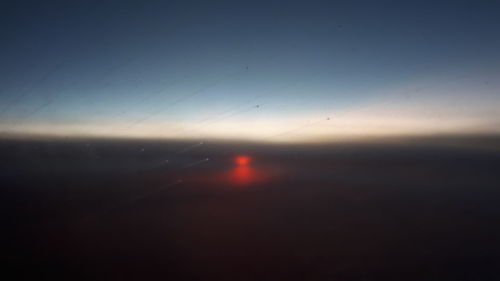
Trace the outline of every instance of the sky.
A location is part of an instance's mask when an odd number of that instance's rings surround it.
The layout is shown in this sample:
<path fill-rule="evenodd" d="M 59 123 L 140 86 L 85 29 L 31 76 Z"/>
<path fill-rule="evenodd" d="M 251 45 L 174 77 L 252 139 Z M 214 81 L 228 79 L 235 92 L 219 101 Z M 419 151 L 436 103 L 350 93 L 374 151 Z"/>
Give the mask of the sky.
<path fill-rule="evenodd" d="M 0 7 L 0 136 L 108 137 L 205 140 L 220 139 L 286 142 L 333 141 L 338 139 L 447 134 L 500 134 L 500 1 L 168 1 L 90 1 L 1 1 Z"/>

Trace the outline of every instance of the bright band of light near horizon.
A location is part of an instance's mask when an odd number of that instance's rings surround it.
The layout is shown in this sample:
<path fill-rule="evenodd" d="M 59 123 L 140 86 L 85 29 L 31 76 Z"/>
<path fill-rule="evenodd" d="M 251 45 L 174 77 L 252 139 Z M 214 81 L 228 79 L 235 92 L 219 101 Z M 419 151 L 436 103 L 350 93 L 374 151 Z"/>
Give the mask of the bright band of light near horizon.
<path fill-rule="evenodd" d="M 210 4 L 181 2 L 149 2 L 77 1 L 73 3 L 32 3 L 23 6 L 13 2 L 0 11 L 6 27 L 1 31 L 6 43 L 0 55 L 0 130 L 1 136 L 103 137 L 205 140 L 211 139 L 283 142 L 324 142 L 347 138 L 367 139 L 373 137 L 443 134 L 500 134 L 500 32 L 500 19 L 493 12 L 500 8 L 495 4 L 476 5 L 471 1 L 418 2 L 413 4 L 388 2 L 338 3 L 334 1 L 302 1 L 235 4 L 229 0 Z"/>

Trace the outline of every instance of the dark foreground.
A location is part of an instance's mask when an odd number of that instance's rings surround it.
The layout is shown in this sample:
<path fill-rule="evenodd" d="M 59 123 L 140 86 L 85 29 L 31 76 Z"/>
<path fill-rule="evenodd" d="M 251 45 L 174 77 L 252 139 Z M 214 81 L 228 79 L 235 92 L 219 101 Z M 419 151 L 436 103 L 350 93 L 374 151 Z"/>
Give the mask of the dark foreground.
<path fill-rule="evenodd" d="M 341 280 L 500 280 L 500 153 L 465 149 L 378 146 L 286 147 L 245 146 L 72 141 L 60 142 L 42 141 L 5 141 L 0 144 L 1 162 L 2 266 L 17 279 L 36 280 Z M 243 152 L 253 158 L 249 165 L 238 165 L 232 159 Z"/>

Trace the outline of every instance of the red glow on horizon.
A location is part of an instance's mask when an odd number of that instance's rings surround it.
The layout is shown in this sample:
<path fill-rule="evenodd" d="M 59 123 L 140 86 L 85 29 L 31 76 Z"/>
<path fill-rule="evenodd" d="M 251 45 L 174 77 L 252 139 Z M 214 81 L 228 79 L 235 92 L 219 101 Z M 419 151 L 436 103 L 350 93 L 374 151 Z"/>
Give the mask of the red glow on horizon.
<path fill-rule="evenodd" d="M 249 185 L 256 182 L 258 178 L 258 175 L 254 169 L 249 166 L 249 164 L 251 161 L 251 157 L 244 155 L 239 155 L 234 158 L 234 160 L 237 165 L 231 172 L 229 177 L 232 184 L 240 186 L 244 186 Z"/>
<path fill-rule="evenodd" d="M 245 165 L 240 165 L 232 170 L 231 175 L 232 183 L 239 186 L 252 184 L 252 183 L 256 181 L 256 176 L 255 171 L 251 168 Z"/>
<path fill-rule="evenodd" d="M 260 161 L 252 164 L 253 158 L 246 155 L 237 155 L 228 159 L 228 162 L 233 160 L 234 166 L 227 169 L 216 171 L 208 171 L 199 175 L 195 176 L 195 180 L 205 183 L 209 183 L 212 186 L 216 186 L 236 188 L 248 188 L 265 184 L 281 176 L 282 170 L 280 167 L 269 163 L 263 163 Z"/>
<path fill-rule="evenodd" d="M 248 156 L 242 155 L 240 156 L 238 156 L 235 158 L 235 162 L 240 166 L 245 166 L 249 164 L 251 160 L 252 159 Z"/>

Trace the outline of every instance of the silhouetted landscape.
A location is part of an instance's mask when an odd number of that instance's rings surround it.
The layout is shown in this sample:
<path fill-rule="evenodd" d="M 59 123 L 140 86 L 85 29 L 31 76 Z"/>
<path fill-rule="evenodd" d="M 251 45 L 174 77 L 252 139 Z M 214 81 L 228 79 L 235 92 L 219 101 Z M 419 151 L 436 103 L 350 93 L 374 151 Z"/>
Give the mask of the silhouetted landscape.
<path fill-rule="evenodd" d="M 500 198 L 499 193 L 500 155 L 497 151 L 426 144 L 383 144 L 281 145 L 165 142 L 104 140 L 5 140 L 0 143 L 2 188 L 1 202 L 4 239 L 3 264 L 20 279 L 33 280 L 311 280 L 498 280 Z"/>
<path fill-rule="evenodd" d="M 235 0 L 0 0 L 0 199 L 2 280 L 217 281 L 500 281 L 500 1 L 462 0 L 353 0 Z"/>

